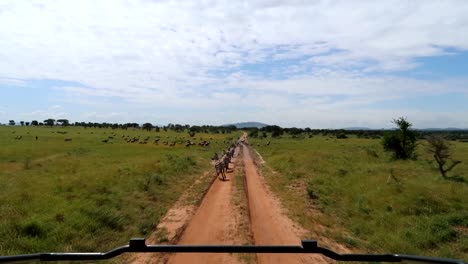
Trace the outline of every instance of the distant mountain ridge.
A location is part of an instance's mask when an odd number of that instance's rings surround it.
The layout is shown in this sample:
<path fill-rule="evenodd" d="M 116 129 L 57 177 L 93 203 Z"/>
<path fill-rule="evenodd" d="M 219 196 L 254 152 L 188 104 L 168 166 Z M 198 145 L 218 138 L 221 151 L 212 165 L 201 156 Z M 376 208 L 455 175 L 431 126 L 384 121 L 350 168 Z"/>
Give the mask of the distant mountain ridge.
<path fill-rule="evenodd" d="M 259 122 L 240 122 L 242 123 L 227 124 L 222 126 L 231 126 L 233 125 L 237 127 L 235 128 L 250 128 L 254 127 L 258 128 L 262 128 L 269 125 Z"/>

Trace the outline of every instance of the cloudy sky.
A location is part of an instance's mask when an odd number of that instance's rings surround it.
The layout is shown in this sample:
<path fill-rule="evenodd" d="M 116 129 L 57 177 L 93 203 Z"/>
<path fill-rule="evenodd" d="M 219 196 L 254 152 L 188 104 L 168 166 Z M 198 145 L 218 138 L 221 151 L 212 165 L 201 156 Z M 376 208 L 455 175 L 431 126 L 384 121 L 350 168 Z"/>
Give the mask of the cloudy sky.
<path fill-rule="evenodd" d="M 53 118 L 66 118 L 72 121 L 177 123 L 219 125 L 232 122 L 255 121 L 286 126 L 321 128 L 339 128 L 352 126 L 391 127 L 392 117 L 406 116 L 417 127 L 468 127 L 468 0 L 377 1 L 290 1 L 128 1 L 39 1 L 1 0 L 0 5 L 0 122 Z"/>

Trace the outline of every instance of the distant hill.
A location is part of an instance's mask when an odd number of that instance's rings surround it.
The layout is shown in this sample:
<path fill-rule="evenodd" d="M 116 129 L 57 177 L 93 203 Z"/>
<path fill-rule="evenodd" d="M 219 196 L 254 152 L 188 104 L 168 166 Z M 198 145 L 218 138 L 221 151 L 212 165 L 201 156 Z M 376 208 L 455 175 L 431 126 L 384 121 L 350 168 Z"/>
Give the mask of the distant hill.
<path fill-rule="evenodd" d="M 233 125 L 237 127 L 238 128 L 250 128 L 254 127 L 258 128 L 262 128 L 269 125 L 263 123 L 257 122 L 240 122 L 242 123 L 228 124 L 222 126 L 229 126 Z"/>

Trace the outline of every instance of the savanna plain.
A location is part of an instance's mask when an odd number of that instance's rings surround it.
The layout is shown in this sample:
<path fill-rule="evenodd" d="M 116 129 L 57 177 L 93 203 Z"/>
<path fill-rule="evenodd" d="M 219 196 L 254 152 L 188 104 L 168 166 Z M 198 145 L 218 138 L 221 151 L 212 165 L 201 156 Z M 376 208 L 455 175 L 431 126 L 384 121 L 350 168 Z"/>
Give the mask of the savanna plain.
<path fill-rule="evenodd" d="M 5 255 L 53 251 L 104 251 L 127 243 L 129 238 L 149 236 L 161 219 L 182 194 L 190 190 L 186 203 L 198 204 L 215 178 L 211 157 L 215 152 L 220 153 L 242 135 L 241 131 L 226 133 L 198 133 L 191 138 L 187 132 L 127 130 L 105 128 L 0 126 L 0 254 Z M 449 141 L 453 159 L 463 161 L 450 172 L 450 179 L 442 178 L 424 140 L 418 140 L 416 159 L 394 160 L 382 149 L 381 139 L 359 138 L 352 136 L 342 139 L 326 135 L 285 135 L 275 139 L 267 132 L 267 138 L 249 138 L 248 143 L 255 157 L 255 161 L 269 189 L 278 197 L 286 215 L 307 231 L 303 239 L 317 239 L 320 245 L 322 237 L 348 247 L 352 252 L 397 253 L 468 259 L 468 142 Z M 128 143 L 125 138 L 149 138 L 146 144 Z M 199 146 L 197 142 L 210 141 L 210 146 Z M 187 147 L 186 140 L 194 141 L 195 145 Z M 175 142 L 174 146 L 166 145 L 162 141 Z M 201 181 L 199 175 L 210 175 Z M 158 241 L 165 242 L 163 233 Z"/>

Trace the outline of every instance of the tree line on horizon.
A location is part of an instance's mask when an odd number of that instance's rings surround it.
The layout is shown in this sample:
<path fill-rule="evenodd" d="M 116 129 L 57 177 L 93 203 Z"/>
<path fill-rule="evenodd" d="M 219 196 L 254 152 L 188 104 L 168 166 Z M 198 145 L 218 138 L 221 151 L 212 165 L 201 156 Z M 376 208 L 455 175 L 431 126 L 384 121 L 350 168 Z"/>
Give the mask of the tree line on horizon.
<path fill-rule="evenodd" d="M 249 136 L 253 138 L 279 138 L 286 134 L 294 138 L 299 138 L 312 137 L 318 135 L 335 137 L 338 139 L 346 139 L 348 136 L 353 135 L 359 138 L 378 139 L 383 138 L 386 132 L 396 130 L 394 129 L 377 129 L 373 130 L 367 129 L 357 130 L 337 129 L 313 129 L 308 127 L 302 128 L 292 127 L 288 128 L 275 125 L 268 125 L 260 128 L 256 127 L 238 128 L 234 125 L 215 126 L 211 125 L 192 125 L 187 124 L 183 125 L 170 123 L 162 126 L 158 126 L 148 122 L 141 124 L 134 122 L 125 123 L 91 122 L 71 122 L 67 119 L 57 119 L 49 118 L 42 121 L 32 120 L 31 122 L 25 121 L 16 122 L 10 119 L 8 125 L 13 126 L 18 124 L 22 126 L 59 126 L 63 127 L 72 126 L 88 128 L 101 128 L 124 129 L 132 128 L 159 132 L 160 130 L 167 131 L 169 130 L 178 132 L 199 133 L 203 132 L 208 133 L 230 133 L 237 130 L 248 131 Z M 444 131 L 418 130 L 414 132 L 417 139 L 423 139 L 430 135 L 442 133 L 447 140 L 453 140 L 468 141 L 468 131 L 462 130 Z"/>
<path fill-rule="evenodd" d="M 98 128 L 125 129 L 131 128 L 144 130 L 151 131 L 153 130 L 157 132 L 161 130 L 166 131 L 171 130 L 177 132 L 182 132 L 186 131 L 190 133 L 199 133 L 203 132 L 208 133 L 230 133 L 233 131 L 237 130 L 236 126 L 232 125 L 225 126 L 197 125 L 192 126 L 188 124 L 183 125 L 170 123 L 164 126 L 158 126 L 148 122 L 141 124 L 135 122 L 129 123 L 113 123 L 101 122 L 103 123 L 95 122 L 73 122 L 73 123 L 66 119 L 54 119 L 50 118 L 40 122 L 36 120 L 32 120 L 31 122 L 20 121 L 18 125 L 25 126 L 47 126 L 52 127 L 57 126 L 64 127 L 71 126 L 89 128 Z M 18 124 L 13 120 L 9 120 L 8 125 L 13 126 Z"/>

